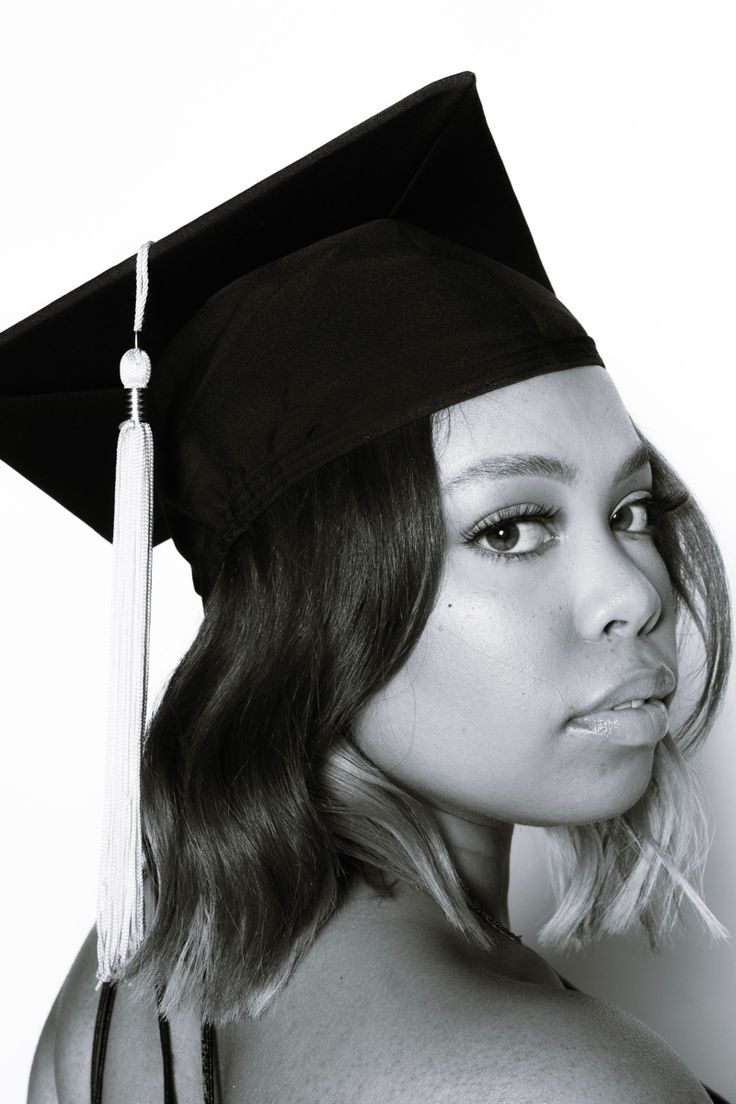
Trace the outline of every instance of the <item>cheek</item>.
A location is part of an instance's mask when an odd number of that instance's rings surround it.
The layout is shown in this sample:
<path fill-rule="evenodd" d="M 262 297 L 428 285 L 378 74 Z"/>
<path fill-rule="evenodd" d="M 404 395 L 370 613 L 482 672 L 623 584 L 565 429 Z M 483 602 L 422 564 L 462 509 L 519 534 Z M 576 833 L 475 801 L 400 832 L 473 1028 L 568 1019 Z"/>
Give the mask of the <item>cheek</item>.
<path fill-rule="evenodd" d="M 538 602 L 528 608 L 523 596 L 519 601 L 485 592 L 471 596 L 449 597 L 436 607 L 423 637 L 406 666 L 405 679 L 414 690 L 417 719 L 429 727 L 452 725 L 454 732 L 508 728 L 516 734 L 524 730 L 532 740 L 537 729 L 547 728 L 563 700 L 558 687 L 565 684 L 558 666 L 564 650 L 554 635 L 562 620 L 554 610 L 540 609 Z"/>
<path fill-rule="evenodd" d="M 569 782 L 570 768 L 555 765 L 556 733 L 570 713 L 558 687 L 564 686 L 564 648 L 551 635 L 560 625 L 559 604 L 553 609 L 522 611 L 510 598 L 478 593 L 450 596 L 438 603 L 418 643 L 402 669 L 369 704 L 358 721 L 353 735 L 364 753 L 394 779 L 425 800 L 440 802 L 451 800 L 487 813 L 497 807 L 501 815 L 526 820 L 529 799 L 545 802 L 550 791 L 564 793 L 560 775 Z"/>

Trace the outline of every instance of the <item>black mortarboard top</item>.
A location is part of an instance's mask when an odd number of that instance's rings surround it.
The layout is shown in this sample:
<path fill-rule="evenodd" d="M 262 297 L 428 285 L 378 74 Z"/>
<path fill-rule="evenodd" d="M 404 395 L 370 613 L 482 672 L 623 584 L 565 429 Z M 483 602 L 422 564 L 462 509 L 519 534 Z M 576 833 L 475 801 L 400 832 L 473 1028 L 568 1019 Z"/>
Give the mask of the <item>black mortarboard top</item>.
<path fill-rule="evenodd" d="M 138 602 L 150 581 L 150 547 L 170 535 L 191 566 L 195 590 L 206 599 L 230 543 L 291 484 L 340 454 L 426 414 L 487 391 L 550 371 L 603 363 L 590 336 L 555 296 L 484 117 L 473 73 L 463 72 L 429 84 L 155 244 L 106 272 L 0 335 L 0 457 L 111 541 L 117 500 L 115 438 L 127 411 L 119 364 L 130 344 L 135 302 L 140 325 L 148 273 L 148 296 L 141 345 L 152 361 L 150 383 L 139 359 L 127 363 L 141 378 L 127 381 L 133 410 L 143 387 L 156 455 L 152 536 L 141 504 L 136 537 L 123 554 L 138 564 Z M 122 612 L 141 671 L 133 713 L 140 728 L 145 717 L 149 607 L 140 606 L 136 615 Z M 150 439 L 133 460 L 118 463 L 135 489 L 151 476 Z M 136 761 L 131 750 L 121 767 L 135 784 Z"/>
<path fill-rule="evenodd" d="M 180 546 L 173 509 L 168 522 L 162 508 L 162 436 L 167 409 L 208 388 L 209 365 L 195 357 L 235 304 L 246 320 L 237 359 L 238 380 L 249 390 L 238 416 L 251 418 L 255 429 L 245 479 L 257 469 L 260 487 L 277 478 L 284 458 L 267 447 L 273 432 L 258 404 L 279 421 L 278 446 L 290 452 L 290 470 L 298 470 L 299 438 L 313 444 L 332 427 L 336 438 L 350 436 L 339 420 L 352 414 L 366 441 L 376 430 L 359 389 L 368 380 L 368 400 L 378 404 L 381 383 L 388 385 L 377 421 L 387 429 L 410 420 L 417 398 L 430 409 L 439 384 L 441 402 L 484 390 L 539 371 L 602 362 L 594 345 L 556 299 L 484 117 L 473 73 L 463 72 L 428 85 L 151 246 L 148 260 L 150 287 L 142 343 L 154 365 L 146 398 L 157 454 L 153 544 L 172 536 L 188 560 L 202 554 L 204 534 L 182 531 Z M 120 354 L 130 345 L 135 285 L 134 255 L 0 335 L 0 457 L 108 539 L 112 541 L 115 438 L 127 406 L 119 374 Z M 329 370 L 350 356 L 356 409 L 345 411 L 337 402 Z M 404 221 L 475 253 L 447 247 L 447 258 L 427 256 L 423 249 L 443 250 L 443 244 L 414 234 L 417 244 L 387 219 Z M 176 344 L 197 346 L 176 359 L 161 354 L 204 304 L 219 292 L 222 296 Z M 452 290 L 465 259 L 479 266 L 438 314 L 436 300 Z M 376 358 L 390 349 L 396 361 L 383 380 L 370 348 L 379 331 L 384 339 Z M 286 378 L 295 370 L 300 369 L 288 412 L 274 369 Z M 412 389 L 408 363 L 417 348 L 436 359 L 415 369 Z M 224 504 L 221 517 L 204 516 L 208 526 L 234 528 Z M 211 399 L 231 411 L 233 398 L 222 389 Z M 510 284 L 512 274 L 483 259 L 497 261 L 529 279 Z M 217 425 L 191 426 L 216 443 Z M 343 318 L 351 332 L 332 333 L 335 317 Z M 508 319 L 505 299 L 522 300 Z M 518 353 L 536 343 L 526 367 Z M 206 588 L 194 564 L 195 585 L 200 595 Z M 493 356 L 504 349 L 508 374 Z M 181 519 L 185 530 L 190 512 L 182 502 Z M 315 466 L 329 458 L 315 447 Z M 424 277 L 436 284 L 428 301 Z M 499 302 L 487 302 L 497 287 L 503 293 Z M 264 376 L 254 392 L 251 375 Z M 273 382 L 272 396 L 260 390 Z"/>

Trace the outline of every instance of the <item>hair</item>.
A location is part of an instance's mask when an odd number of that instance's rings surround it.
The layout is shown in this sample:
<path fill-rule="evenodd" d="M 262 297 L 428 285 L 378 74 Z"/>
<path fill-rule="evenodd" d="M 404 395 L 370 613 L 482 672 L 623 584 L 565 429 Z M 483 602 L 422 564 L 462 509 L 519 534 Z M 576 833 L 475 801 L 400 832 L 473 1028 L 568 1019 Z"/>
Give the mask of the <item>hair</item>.
<path fill-rule="evenodd" d="M 351 734 L 357 713 L 403 665 L 421 635 L 434 606 L 444 569 L 447 541 L 434 440 L 447 411 L 440 410 L 363 444 L 293 485 L 229 548 L 196 636 L 163 688 L 148 727 L 141 768 L 143 846 L 156 904 L 144 940 L 115 978 L 130 981 L 134 1000 L 156 989 L 164 1016 L 182 1006 L 193 1007 L 212 1025 L 260 1015 L 278 994 L 322 927 L 344 903 L 353 878 L 360 877 L 386 897 L 398 879 L 433 896 L 454 928 L 482 949 L 494 950 L 496 939 L 471 909 L 448 847 L 426 808 L 359 750 Z M 727 577 L 715 538 L 697 502 L 659 452 L 635 427 L 650 453 L 655 495 L 679 497 L 680 504 L 662 517 L 655 538 L 673 583 L 680 647 L 688 616 L 703 644 L 702 691 L 684 722 L 657 744 L 649 786 L 634 806 L 616 817 L 584 825 L 544 827 L 545 857 L 557 907 L 536 936 L 540 945 L 567 953 L 605 935 L 643 931 L 655 952 L 678 922 L 685 893 L 714 939 L 731 938 L 701 899 L 703 869 L 710 845 L 702 784 L 690 761 L 723 707 L 731 655 L 731 608 Z"/>

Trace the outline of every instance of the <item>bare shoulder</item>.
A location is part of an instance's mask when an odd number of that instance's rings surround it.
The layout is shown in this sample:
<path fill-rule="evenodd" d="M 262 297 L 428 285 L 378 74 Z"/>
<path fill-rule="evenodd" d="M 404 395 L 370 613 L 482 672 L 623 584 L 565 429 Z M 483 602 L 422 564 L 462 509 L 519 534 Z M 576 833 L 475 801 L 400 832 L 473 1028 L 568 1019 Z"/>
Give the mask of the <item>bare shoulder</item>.
<path fill-rule="evenodd" d="M 261 1047 L 243 1049 L 250 1060 L 232 1082 L 254 1088 L 254 1049 L 272 1058 L 259 1074 L 259 1087 L 279 1081 L 279 1100 L 295 1104 L 329 1104 L 347 1099 L 360 1104 L 536 1104 L 622 1104 L 711 1104 L 708 1096 L 683 1062 L 658 1034 L 630 1013 L 590 995 L 561 987 L 557 974 L 529 949 L 511 947 L 496 958 L 481 957 L 438 921 L 431 901 L 414 901 L 408 908 L 363 899 L 349 907 L 314 951 L 286 993 L 279 1013 L 263 1019 Z M 293 1060 L 293 1076 L 279 1059 L 288 1044 Z M 272 1099 L 255 1091 L 250 1100 Z M 242 1040 L 234 1040 L 233 1054 L 240 1052 Z M 265 1038 L 267 1021 L 274 1034 Z"/>
<path fill-rule="evenodd" d="M 59 992 L 44 1023 L 36 1048 L 29 1077 L 28 1087 L 27 1104 L 58 1104 L 54 1063 L 54 1050 L 60 1000 L 61 995 Z"/>
<path fill-rule="evenodd" d="M 89 1099 L 95 1030 L 100 994 L 97 988 L 97 933 L 94 925 L 84 940 L 61 987 L 38 1045 L 34 1065 L 39 1086 L 53 1085 L 55 1095 L 29 1094 L 28 1104 L 68 1104 Z M 151 1091 L 161 1100 L 161 1060 L 158 1046 L 155 1001 L 148 1005 L 136 1004 L 124 986 L 117 989 L 105 1064 L 105 1100 L 149 1099 Z"/>
<path fill-rule="evenodd" d="M 710 1104 L 708 1095 L 677 1054 L 656 1033 L 636 1017 L 588 994 L 503 980 L 497 986 L 479 986 L 467 980 L 448 998 L 439 997 L 435 988 L 425 1005 L 405 1022 L 401 1061 L 385 1068 L 385 1073 L 360 1103 L 418 1102 L 483 1104 L 588 1104 L 592 1099 L 602 1104 L 660 1104 L 675 1100 L 688 1104 Z"/>
<path fill-rule="evenodd" d="M 360 1104 L 522 1104 L 622 1104 L 710 1104 L 709 1098 L 687 1067 L 663 1039 L 634 1016 L 599 999 L 554 985 L 551 968 L 530 954 L 525 961 L 505 956 L 495 969 L 467 952 L 464 944 L 433 923 L 429 911 L 402 914 L 398 909 L 364 905 L 343 916 L 319 941 L 274 1006 L 244 1037 L 237 1028 L 217 1036 L 227 1047 L 225 1081 L 238 1089 L 232 1100 L 279 1101 L 291 1104 L 333 1104 L 347 1100 Z M 290 1053 L 291 1063 L 283 1063 L 283 1053 Z"/>
<path fill-rule="evenodd" d="M 58 1083 L 64 1080 L 64 1071 L 57 1068 L 55 1054 L 65 1054 L 65 1066 L 70 1063 L 90 1082 L 90 1057 L 80 1040 L 92 1032 L 95 1014 L 94 981 L 96 966 L 96 935 L 94 927 L 84 941 L 55 999 L 45 1022 L 36 1047 L 29 1080 L 28 1104 L 55 1104 L 64 1099 L 64 1086 Z M 83 1029 L 89 1025 L 89 1033 Z"/>
<path fill-rule="evenodd" d="M 84 940 L 59 991 L 36 1048 L 29 1085 L 28 1104 L 68 1104 L 89 1099 L 95 1026 L 100 995 L 97 985 L 97 934 L 94 925 Z M 155 1046 L 155 1004 L 151 1009 L 135 1007 L 123 987 L 116 995 L 116 1014 L 113 1018 L 106 1065 L 106 1099 L 117 1100 L 119 1091 L 116 1081 L 127 1087 L 149 1078 L 148 1084 L 158 1085 L 160 1078 L 160 1059 Z M 124 1069 L 120 1054 L 127 1049 L 136 1056 L 130 1070 Z"/>

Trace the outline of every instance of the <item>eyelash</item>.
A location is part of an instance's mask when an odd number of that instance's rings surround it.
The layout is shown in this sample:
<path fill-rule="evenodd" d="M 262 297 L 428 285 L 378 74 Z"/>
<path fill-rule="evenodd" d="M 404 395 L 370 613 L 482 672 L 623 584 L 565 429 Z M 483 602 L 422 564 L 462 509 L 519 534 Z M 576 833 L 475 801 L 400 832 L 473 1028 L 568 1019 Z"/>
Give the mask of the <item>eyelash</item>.
<path fill-rule="evenodd" d="M 479 538 L 502 522 L 533 519 L 552 521 L 559 512 L 543 504 L 537 505 L 525 504 L 521 506 L 503 508 L 477 525 L 469 533 L 462 533 L 467 542 L 476 546 L 479 552 L 507 565 L 514 560 L 527 560 L 532 559 L 546 551 L 551 542 L 547 541 L 540 548 L 528 553 L 498 552 L 480 547 Z M 650 495 L 625 504 L 616 513 L 625 508 L 640 505 L 646 505 L 648 517 L 652 514 L 656 520 L 648 525 L 646 529 L 633 535 L 650 535 L 658 533 L 660 519 L 666 514 L 676 510 L 689 501 L 690 495 L 686 490 L 658 496 Z"/>

